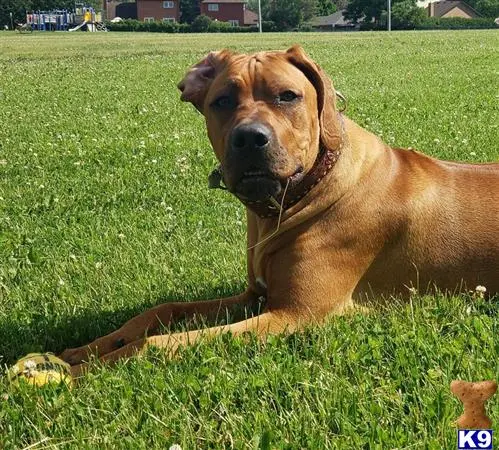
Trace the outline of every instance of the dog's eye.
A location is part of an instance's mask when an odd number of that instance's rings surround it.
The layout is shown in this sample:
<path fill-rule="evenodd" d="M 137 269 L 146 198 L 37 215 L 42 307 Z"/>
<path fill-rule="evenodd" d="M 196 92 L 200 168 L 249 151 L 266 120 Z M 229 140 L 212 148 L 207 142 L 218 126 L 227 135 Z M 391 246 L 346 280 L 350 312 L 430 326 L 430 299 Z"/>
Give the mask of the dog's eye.
<path fill-rule="evenodd" d="M 234 107 L 232 99 L 228 96 L 220 96 L 213 102 L 212 102 L 211 106 L 221 109 L 228 109 Z"/>
<path fill-rule="evenodd" d="M 288 90 L 279 94 L 279 101 L 282 102 L 291 102 L 298 98 L 298 97 L 299 96 L 292 91 Z"/>

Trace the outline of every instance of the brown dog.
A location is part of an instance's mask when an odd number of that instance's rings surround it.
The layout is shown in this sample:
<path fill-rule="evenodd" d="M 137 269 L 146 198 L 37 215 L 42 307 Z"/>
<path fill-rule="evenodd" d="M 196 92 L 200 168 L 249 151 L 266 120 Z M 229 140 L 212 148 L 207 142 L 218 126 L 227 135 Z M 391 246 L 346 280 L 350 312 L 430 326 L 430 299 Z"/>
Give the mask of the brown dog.
<path fill-rule="evenodd" d="M 338 112 L 335 106 L 335 94 L 327 75 L 296 46 L 285 52 L 263 52 L 252 55 L 236 54 L 227 51 L 213 52 L 190 70 L 179 86 L 184 101 L 191 102 L 205 116 L 209 138 L 220 163 L 220 169 L 211 179 L 216 186 L 220 181 L 247 206 L 248 234 L 248 288 L 243 294 L 216 301 L 162 304 L 132 319 L 115 332 L 83 347 L 66 350 L 61 357 L 74 365 L 75 374 L 79 373 L 89 353 L 97 353 L 103 361 L 112 361 L 154 345 L 172 354 L 178 346 L 193 342 L 200 336 L 229 331 L 235 334 L 253 330 L 260 335 L 294 330 L 311 321 L 322 321 L 328 314 L 338 314 L 369 297 L 388 297 L 393 294 L 408 295 L 411 288 L 424 292 L 435 287 L 452 292 L 484 285 L 489 293 L 499 292 L 499 164 L 474 165 L 440 161 L 413 151 L 394 149 Z M 146 337 L 146 333 L 179 318 L 197 315 L 216 316 L 221 310 L 237 304 L 250 306 L 263 296 L 266 300 L 264 311 L 258 316 L 231 325 L 187 332 Z"/>

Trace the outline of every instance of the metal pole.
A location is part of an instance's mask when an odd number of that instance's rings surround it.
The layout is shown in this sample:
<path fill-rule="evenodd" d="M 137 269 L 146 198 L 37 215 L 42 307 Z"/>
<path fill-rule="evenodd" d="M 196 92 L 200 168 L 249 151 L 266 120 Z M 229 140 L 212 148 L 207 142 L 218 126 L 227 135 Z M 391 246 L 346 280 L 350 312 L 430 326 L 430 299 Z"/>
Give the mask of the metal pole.
<path fill-rule="evenodd" d="M 258 0 L 258 18 L 259 28 L 259 32 L 262 33 L 262 23 L 261 6 L 261 0 Z"/>
<path fill-rule="evenodd" d="M 388 0 L 388 31 L 391 31 L 391 0 Z"/>
<path fill-rule="evenodd" d="M 14 30 L 13 23 L 13 15 L 11 11 L 9 14 L 10 15 L 11 29 L 12 30 Z"/>

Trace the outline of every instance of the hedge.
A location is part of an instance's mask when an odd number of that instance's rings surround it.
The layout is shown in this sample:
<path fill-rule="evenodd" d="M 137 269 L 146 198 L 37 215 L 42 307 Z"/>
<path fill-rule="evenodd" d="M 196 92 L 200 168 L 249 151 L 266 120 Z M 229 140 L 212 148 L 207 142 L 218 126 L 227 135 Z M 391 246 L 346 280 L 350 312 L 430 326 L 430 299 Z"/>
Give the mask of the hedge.
<path fill-rule="evenodd" d="M 449 18 L 443 18 L 429 17 L 424 19 L 422 23 L 406 27 L 405 29 L 419 30 L 444 29 L 453 29 L 457 30 L 462 29 L 484 29 L 497 28 L 493 18 L 478 18 L 468 19 L 459 17 Z M 382 30 L 386 30 L 386 24 L 363 23 L 359 26 L 362 31 Z"/>
<path fill-rule="evenodd" d="M 118 23 L 106 22 L 106 26 L 109 31 L 132 32 L 147 32 L 170 33 L 187 33 L 204 32 L 241 33 L 258 31 L 257 26 L 245 27 L 233 26 L 226 22 L 215 21 L 211 21 L 206 28 L 198 29 L 190 25 L 176 22 L 144 22 L 132 19 L 128 19 Z"/>
<path fill-rule="evenodd" d="M 226 22 L 208 20 L 201 20 L 192 24 L 192 25 L 174 22 L 144 22 L 136 20 L 128 19 L 118 23 L 106 22 L 107 29 L 111 31 L 132 32 L 186 33 L 206 32 L 211 33 L 238 33 L 257 32 L 258 28 L 254 26 L 247 27 L 233 26 Z M 409 26 L 405 29 L 429 30 L 432 29 L 480 29 L 497 28 L 493 18 L 483 18 L 467 19 L 458 17 L 454 18 L 425 18 L 423 22 L 415 26 Z M 386 30 L 386 25 L 382 24 L 365 23 L 360 24 L 360 30 L 364 31 L 373 30 Z M 262 21 L 262 28 L 264 32 L 273 32 L 280 31 L 274 22 L 270 21 Z M 303 24 L 295 31 L 312 31 L 312 28 L 307 24 Z"/>
<path fill-rule="evenodd" d="M 418 26 L 417 29 L 482 29 L 497 28 L 497 26 L 494 22 L 494 18 L 478 18 L 468 19 L 459 17 L 449 18 L 441 18 L 429 17 L 424 20 L 423 23 Z"/>

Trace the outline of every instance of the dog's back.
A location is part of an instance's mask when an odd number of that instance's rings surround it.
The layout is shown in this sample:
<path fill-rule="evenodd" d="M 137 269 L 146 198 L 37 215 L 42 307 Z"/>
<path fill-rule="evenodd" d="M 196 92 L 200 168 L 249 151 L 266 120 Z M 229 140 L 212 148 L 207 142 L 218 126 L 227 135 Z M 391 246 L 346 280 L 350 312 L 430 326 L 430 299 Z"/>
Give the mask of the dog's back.
<path fill-rule="evenodd" d="M 386 220 L 396 220 L 398 225 L 374 260 L 357 288 L 358 292 L 385 293 L 408 292 L 408 288 L 416 288 L 423 292 L 435 287 L 453 292 L 459 288 L 472 289 L 479 285 L 484 285 L 489 293 L 499 292 L 499 164 L 464 164 L 437 160 L 413 151 L 397 149 L 389 149 L 392 173 L 385 175 L 389 189 L 379 207 Z"/>

